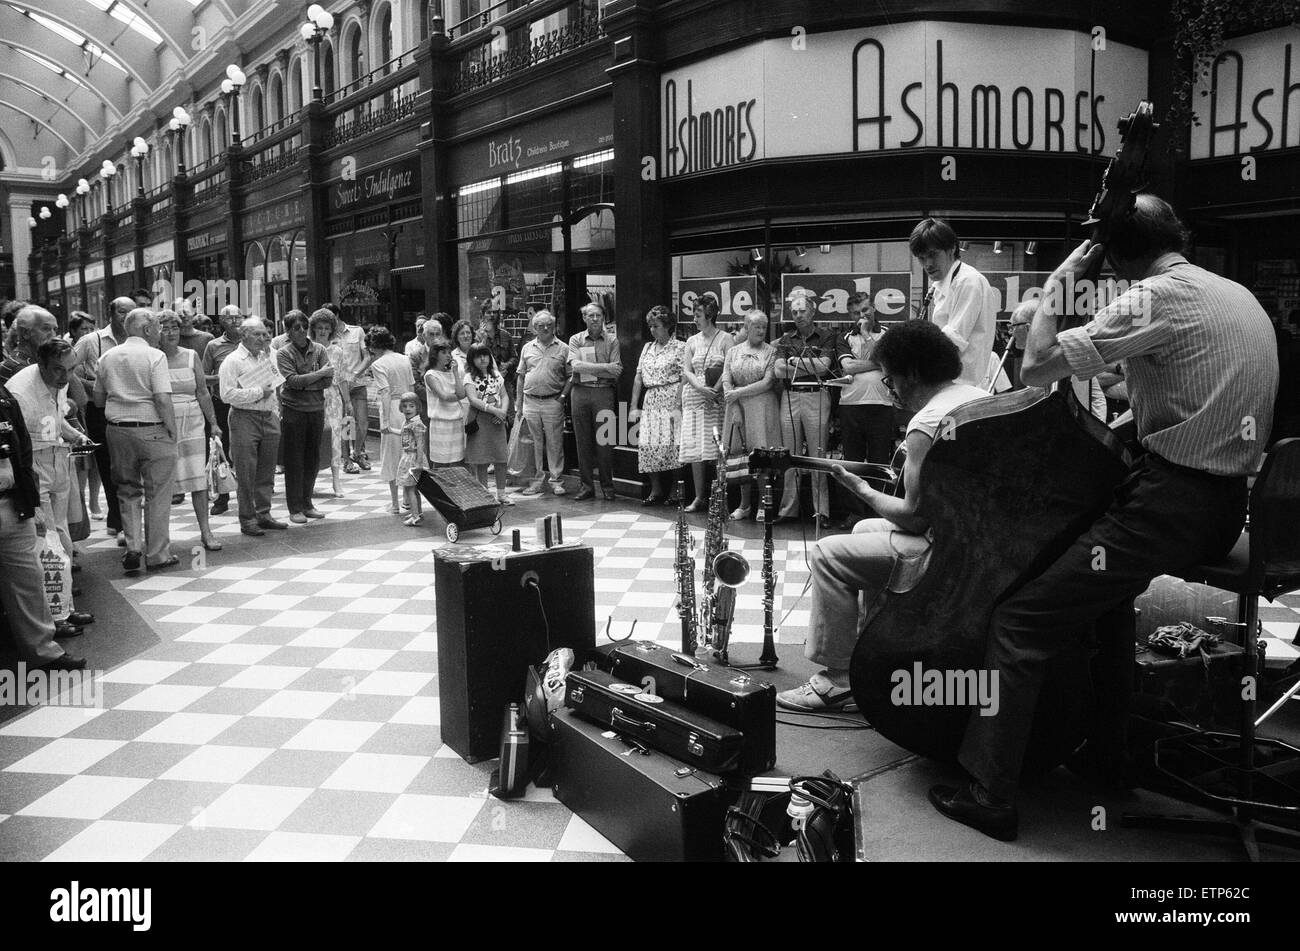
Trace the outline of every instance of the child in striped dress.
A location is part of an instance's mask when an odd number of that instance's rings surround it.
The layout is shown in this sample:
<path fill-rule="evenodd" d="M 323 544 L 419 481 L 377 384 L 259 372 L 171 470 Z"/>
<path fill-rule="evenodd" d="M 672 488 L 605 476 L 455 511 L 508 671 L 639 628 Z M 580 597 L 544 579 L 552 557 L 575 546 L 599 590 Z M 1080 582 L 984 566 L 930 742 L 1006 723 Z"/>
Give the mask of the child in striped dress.
<path fill-rule="evenodd" d="M 397 484 L 403 488 L 406 504 L 410 514 L 403 520 L 403 524 L 414 527 L 422 523 L 421 498 L 418 488 L 419 477 L 429 466 L 427 451 L 427 430 L 419 415 L 419 400 L 414 392 L 406 392 L 400 396 L 399 409 L 405 419 L 401 431 L 401 454 L 397 469 Z"/>

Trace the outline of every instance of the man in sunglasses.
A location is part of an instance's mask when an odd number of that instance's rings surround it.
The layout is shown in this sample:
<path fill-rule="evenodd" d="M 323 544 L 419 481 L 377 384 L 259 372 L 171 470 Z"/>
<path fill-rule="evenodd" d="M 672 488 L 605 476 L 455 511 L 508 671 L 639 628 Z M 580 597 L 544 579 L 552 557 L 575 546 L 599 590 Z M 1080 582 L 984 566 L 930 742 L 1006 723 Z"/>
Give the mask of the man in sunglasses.
<path fill-rule="evenodd" d="M 899 405 L 914 412 L 906 433 L 907 455 L 902 477 L 906 495 L 902 498 L 881 492 L 837 465 L 832 469 L 837 480 L 881 517 L 860 520 L 852 532 L 819 539 L 810 549 L 812 583 L 811 624 L 804 655 L 825 668 L 803 685 L 778 694 L 777 701 L 782 708 L 804 711 L 856 711 L 849 683 L 849 667 L 860 629 L 859 597 L 868 620 L 880 610 L 889 594 L 907 592 L 920 580 L 928 562 L 931 540 L 928 522 L 917 515 L 922 462 L 951 412 L 960 405 L 989 396 L 984 390 L 959 381 L 963 365 L 957 345 L 936 325 L 927 321 L 908 321 L 891 327 L 876 345 L 873 357 L 884 373 L 882 381 Z"/>

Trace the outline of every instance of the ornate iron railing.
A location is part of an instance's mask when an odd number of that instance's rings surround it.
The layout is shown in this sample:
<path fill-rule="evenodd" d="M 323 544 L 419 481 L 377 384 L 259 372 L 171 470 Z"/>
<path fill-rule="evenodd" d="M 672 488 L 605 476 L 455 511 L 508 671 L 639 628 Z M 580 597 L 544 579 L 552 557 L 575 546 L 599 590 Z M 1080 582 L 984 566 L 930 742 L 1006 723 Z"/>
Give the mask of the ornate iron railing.
<path fill-rule="evenodd" d="M 498 81 L 527 68 L 587 45 L 603 37 L 603 24 L 598 16 L 591 14 L 537 38 L 527 45 L 496 56 L 484 58 L 481 53 L 491 47 L 485 46 L 466 54 L 462 61 L 451 91 L 453 95 L 469 92 Z"/>
<path fill-rule="evenodd" d="M 371 134 L 412 115 L 416 112 L 419 93 L 415 92 L 388 102 L 380 108 L 360 113 L 359 118 L 354 114 L 361 109 L 341 112 L 334 116 L 334 126 L 325 132 L 325 147 L 330 148 L 361 136 Z M 377 101 L 386 101 L 386 96 Z"/>

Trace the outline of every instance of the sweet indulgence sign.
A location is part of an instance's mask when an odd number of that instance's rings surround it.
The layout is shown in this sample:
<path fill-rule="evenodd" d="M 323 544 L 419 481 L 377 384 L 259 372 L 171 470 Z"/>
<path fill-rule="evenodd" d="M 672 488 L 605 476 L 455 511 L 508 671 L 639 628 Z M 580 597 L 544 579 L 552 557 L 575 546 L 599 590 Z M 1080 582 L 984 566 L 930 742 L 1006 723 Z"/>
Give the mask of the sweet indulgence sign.
<path fill-rule="evenodd" d="M 788 39 L 767 40 L 665 73 L 661 79 L 662 175 L 669 177 L 739 165 L 756 159 L 913 148 L 994 149 L 1064 153 L 1114 150 L 1117 118 L 1130 112 L 1147 91 L 1147 52 L 1082 32 L 958 23 L 919 22 L 807 35 L 800 50 Z"/>
<path fill-rule="evenodd" d="M 409 156 L 377 168 L 357 171 L 355 177 L 342 179 L 332 183 L 330 191 L 332 213 L 343 213 L 392 202 L 397 199 L 420 194 L 421 181 L 419 156 Z"/>

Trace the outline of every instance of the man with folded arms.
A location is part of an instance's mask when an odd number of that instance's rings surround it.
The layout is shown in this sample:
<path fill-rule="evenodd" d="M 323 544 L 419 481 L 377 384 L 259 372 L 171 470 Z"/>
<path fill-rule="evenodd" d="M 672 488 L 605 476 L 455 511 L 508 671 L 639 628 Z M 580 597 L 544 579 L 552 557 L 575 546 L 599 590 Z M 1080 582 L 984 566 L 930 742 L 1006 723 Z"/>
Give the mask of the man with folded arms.
<path fill-rule="evenodd" d="M 169 515 L 176 463 L 176 426 L 169 371 L 165 355 L 157 348 L 160 332 L 158 318 L 146 308 L 136 308 L 127 315 L 124 325 L 126 340 L 100 357 L 94 392 L 94 404 L 103 408 L 107 421 L 107 438 L 127 549 L 122 562 L 127 574 L 140 571 L 142 555 L 149 569 L 171 567 L 180 561 L 170 553 Z"/>
<path fill-rule="evenodd" d="M 316 510 L 312 499 L 318 470 L 324 422 L 324 389 L 332 384 L 334 372 L 324 347 L 310 339 L 308 318 L 303 312 L 295 310 L 287 314 L 285 320 L 289 343 L 276 352 L 277 367 L 284 380 L 280 393 L 282 454 L 285 473 L 285 494 L 291 522 L 304 525 L 309 519 L 325 518 L 324 513 Z"/>
<path fill-rule="evenodd" d="M 236 469 L 239 516 L 242 534 L 261 537 L 267 529 L 284 530 L 288 525 L 271 517 L 271 504 L 277 454 L 281 437 L 276 391 L 284 381 L 269 352 L 271 336 L 264 322 L 259 317 L 248 317 L 241 325 L 242 343 L 220 364 L 219 383 L 222 399 L 230 405 L 229 422 L 232 461 Z"/>

